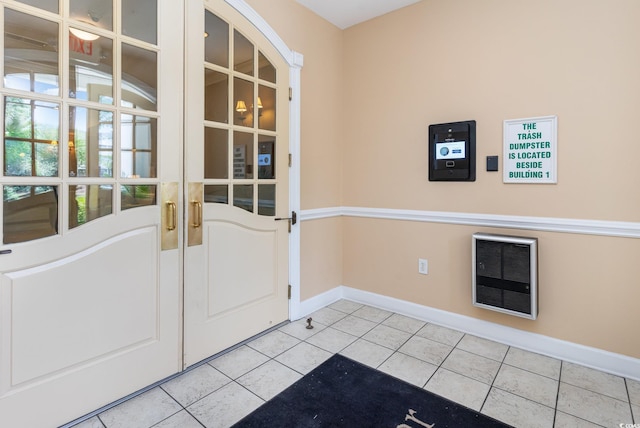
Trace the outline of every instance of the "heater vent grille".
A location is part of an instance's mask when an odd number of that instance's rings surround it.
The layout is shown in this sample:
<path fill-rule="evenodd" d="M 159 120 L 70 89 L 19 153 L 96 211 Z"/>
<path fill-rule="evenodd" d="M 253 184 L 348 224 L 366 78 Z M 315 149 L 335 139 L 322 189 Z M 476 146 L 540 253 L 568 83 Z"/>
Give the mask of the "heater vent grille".
<path fill-rule="evenodd" d="M 538 312 L 538 289 L 537 278 L 538 269 L 537 238 L 519 237 L 477 233 L 472 235 L 472 261 L 473 305 L 479 307 L 531 319 L 536 319 Z"/>

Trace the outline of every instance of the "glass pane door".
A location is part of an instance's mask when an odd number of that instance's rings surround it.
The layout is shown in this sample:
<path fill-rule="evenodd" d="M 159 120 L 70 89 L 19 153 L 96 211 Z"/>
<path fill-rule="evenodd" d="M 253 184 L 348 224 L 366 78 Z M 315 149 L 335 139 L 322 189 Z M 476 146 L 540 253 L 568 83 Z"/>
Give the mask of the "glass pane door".
<path fill-rule="evenodd" d="M 70 0 L 68 5 L 52 0 L 22 1 L 30 8 L 4 7 L 4 76 L 3 99 L 4 110 L 3 171 L 3 243 L 19 243 L 61 234 L 97 219 L 118 214 L 123 210 L 157 204 L 158 174 L 158 112 L 157 104 L 158 82 L 157 0 L 123 0 L 120 5 L 111 1 Z"/>
<path fill-rule="evenodd" d="M 0 412 L 3 426 L 59 426 L 179 371 L 182 367 L 181 336 L 181 249 L 177 234 L 183 219 L 179 189 L 182 160 L 182 71 L 184 6 L 183 2 L 150 0 L 0 0 L 3 39 L 0 66 L 0 124 L 3 128 L 0 179 L 3 200 L 0 215 Z M 170 218 L 173 240 L 165 240 L 167 207 L 173 207 Z M 50 403 L 34 412 L 23 411 L 34 403 Z M 170 204 L 160 203 L 160 195 L 170 194 Z M 159 33 L 160 28 L 177 30 Z"/>
<path fill-rule="evenodd" d="M 185 136 L 186 176 L 190 201 L 185 233 L 189 237 L 185 250 L 185 310 L 185 364 L 190 365 L 283 321 L 288 318 L 288 221 L 289 214 L 288 151 L 288 114 L 276 114 L 288 110 L 289 69 L 282 56 L 257 28 L 225 1 L 187 0 L 190 19 L 187 26 L 187 56 Z"/>

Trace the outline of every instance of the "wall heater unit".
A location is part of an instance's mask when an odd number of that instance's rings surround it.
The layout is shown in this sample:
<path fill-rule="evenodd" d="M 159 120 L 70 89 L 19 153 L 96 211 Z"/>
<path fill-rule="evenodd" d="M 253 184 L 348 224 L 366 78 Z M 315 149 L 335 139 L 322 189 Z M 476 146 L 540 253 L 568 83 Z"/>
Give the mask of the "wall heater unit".
<path fill-rule="evenodd" d="M 538 272 L 537 239 L 533 238 L 508 236 L 479 233 L 474 233 L 472 237 L 473 289 L 473 305 L 480 307 L 535 320 L 538 313 L 538 288 L 537 284 Z"/>

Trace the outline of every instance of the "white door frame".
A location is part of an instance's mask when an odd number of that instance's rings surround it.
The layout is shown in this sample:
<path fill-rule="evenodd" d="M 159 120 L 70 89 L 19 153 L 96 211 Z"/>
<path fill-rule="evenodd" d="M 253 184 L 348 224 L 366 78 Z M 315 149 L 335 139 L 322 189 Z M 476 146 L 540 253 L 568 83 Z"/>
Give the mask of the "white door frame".
<path fill-rule="evenodd" d="M 303 65 L 303 55 L 290 49 L 274 30 L 256 11 L 243 0 L 224 0 L 235 9 L 257 28 L 278 51 L 289 65 L 290 83 L 292 97 L 289 106 L 289 152 L 292 158 L 291 165 L 289 169 L 289 205 L 291 210 L 300 213 L 300 94 L 300 72 Z M 289 279 L 291 287 L 291 296 L 289 308 L 289 320 L 296 320 L 302 317 L 300 297 L 300 222 L 291 228 L 289 239 Z"/>

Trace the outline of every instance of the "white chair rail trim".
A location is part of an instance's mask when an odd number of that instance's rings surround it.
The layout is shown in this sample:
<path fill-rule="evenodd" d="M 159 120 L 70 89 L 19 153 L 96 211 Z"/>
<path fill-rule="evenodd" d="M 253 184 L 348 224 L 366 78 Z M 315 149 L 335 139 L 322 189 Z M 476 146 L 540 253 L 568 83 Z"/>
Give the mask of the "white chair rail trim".
<path fill-rule="evenodd" d="M 540 217 L 512 216 L 487 214 L 429 211 L 355 207 L 332 207 L 301 211 L 300 220 L 305 221 L 336 217 L 360 217 L 382 219 L 467 225 L 487 227 L 555 232 L 630 238 L 640 238 L 640 222 L 629 222 Z"/>

